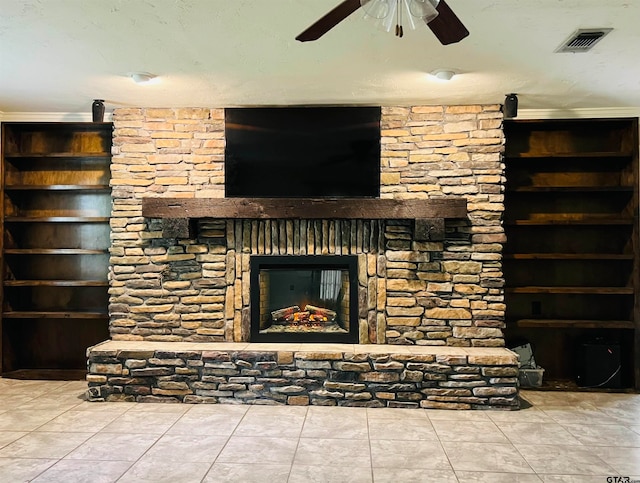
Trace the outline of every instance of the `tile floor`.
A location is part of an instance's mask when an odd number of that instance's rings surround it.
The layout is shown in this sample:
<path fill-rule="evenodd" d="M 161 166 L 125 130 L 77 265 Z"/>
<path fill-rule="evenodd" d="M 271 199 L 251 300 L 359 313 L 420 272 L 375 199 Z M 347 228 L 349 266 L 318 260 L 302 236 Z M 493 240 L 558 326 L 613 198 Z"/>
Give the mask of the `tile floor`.
<path fill-rule="evenodd" d="M 399 483 L 422 482 L 568 482 L 583 483 L 615 481 L 610 476 L 625 476 L 640 481 L 640 394 L 618 394 L 522 391 L 522 396 L 532 407 L 515 412 L 213 405 L 180 405 L 120 403 L 90 403 L 83 401 L 84 382 L 0 380 L 0 482 L 9 482 L 185 482 L 289 482 L 388 482 Z"/>

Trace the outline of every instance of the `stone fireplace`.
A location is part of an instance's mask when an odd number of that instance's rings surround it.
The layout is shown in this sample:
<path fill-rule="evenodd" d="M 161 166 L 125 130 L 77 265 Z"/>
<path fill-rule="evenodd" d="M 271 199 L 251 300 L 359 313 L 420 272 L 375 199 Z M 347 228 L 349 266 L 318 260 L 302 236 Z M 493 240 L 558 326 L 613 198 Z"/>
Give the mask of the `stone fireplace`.
<path fill-rule="evenodd" d="M 517 407 L 517 358 L 503 347 L 504 305 L 501 253 L 504 236 L 501 220 L 503 210 L 502 117 L 499 105 L 383 107 L 381 121 L 380 200 L 284 200 L 279 203 L 224 197 L 224 109 L 118 109 L 114 111 L 113 199 L 110 286 L 110 342 L 89 350 L 89 399 L 200 402 L 234 402 L 464 408 L 489 407 Z M 293 293 L 300 282 L 315 289 L 312 299 L 299 301 L 275 295 L 268 304 L 259 296 L 278 284 Z M 342 332 L 336 347 L 319 346 L 315 337 L 334 337 L 321 329 L 333 321 Z M 297 258 L 299 265 L 282 278 L 272 264 Z M 299 266 L 326 256 L 329 266 Z M 288 331 L 300 338 L 284 343 L 279 337 Z M 288 317 L 304 322 L 287 326 Z M 257 263 L 265 263 L 263 270 L 251 271 Z M 332 260 L 348 260 L 335 266 Z"/>
<path fill-rule="evenodd" d="M 459 198 L 443 198 L 436 200 L 364 200 L 348 199 L 328 200 L 247 198 L 207 200 L 205 204 L 196 199 L 148 198 L 143 200 L 143 216 L 155 219 L 154 226 L 162 236 L 155 243 L 168 244 L 175 257 L 164 266 L 163 287 L 193 278 L 195 284 L 208 294 L 203 303 L 215 296 L 224 297 L 224 309 L 228 320 L 223 327 L 223 316 L 202 314 L 215 320 L 202 320 L 200 328 L 194 324 L 195 332 L 180 339 L 175 336 L 184 333 L 177 328 L 156 335 L 151 332 L 147 340 L 255 342 L 250 323 L 260 316 L 259 305 L 251 302 L 259 284 L 251 270 L 253 259 L 267 264 L 287 260 L 317 260 L 321 257 L 350 257 L 350 284 L 356 285 L 349 297 L 353 305 L 350 314 L 348 338 L 332 337 L 337 341 L 365 344 L 386 344 L 450 345 L 457 338 L 466 339 L 466 326 L 471 324 L 471 313 L 464 307 L 447 308 L 446 293 L 453 285 L 441 284 L 444 248 L 447 237 L 462 245 L 467 238 L 466 200 Z M 494 347 L 503 345 L 500 328 L 474 333 L 478 340 L 474 344 Z M 443 262 L 477 280 L 482 264 L 472 261 Z M 218 261 L 219 271 L 206 271 L 208 265 L 197 260 Z M 300 340 L 319 342 L 314 335 Z M 222 220 L 208 219 L 212 212 Z M 258 341 L 268 335 L 258 331 Z M 193 222 L 187 222 L 179 216 L 189 216 Z M 214 250 L 217 254 L 208 258 L 205 254 Z M 270 311 L 289 308 L 271 306 Z M 222 230 L 212 231 L 213 226 L 219 226 Z M 189 251 L 203 253 L 189 256 Z M 211 240 L 210 235 L 216 234 L 219 238 Z"/>

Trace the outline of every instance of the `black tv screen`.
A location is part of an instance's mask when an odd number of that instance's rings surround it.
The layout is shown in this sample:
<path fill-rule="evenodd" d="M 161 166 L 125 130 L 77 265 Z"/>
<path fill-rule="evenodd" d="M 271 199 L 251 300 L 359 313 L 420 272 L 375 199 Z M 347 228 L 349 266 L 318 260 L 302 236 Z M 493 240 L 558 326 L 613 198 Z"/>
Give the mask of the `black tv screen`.
<path fill-rule="evenodd" d="M 380 129 L 381 107 L 281 107 L 277 108 L 229 108 L 225 110 L 225 188 L 227 197 L 322 198 L 361 197 L 372 198 L 380 196 Z"/>

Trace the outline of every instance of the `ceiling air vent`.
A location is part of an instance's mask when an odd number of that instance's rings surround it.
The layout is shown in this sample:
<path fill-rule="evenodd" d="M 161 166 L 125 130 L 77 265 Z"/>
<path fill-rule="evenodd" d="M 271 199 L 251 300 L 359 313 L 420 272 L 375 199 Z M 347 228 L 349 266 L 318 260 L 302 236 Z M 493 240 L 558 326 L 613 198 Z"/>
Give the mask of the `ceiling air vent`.
<path fill-rule="evenodd" d="M 613 29 L 611 28 L 603 28 L 599 29 L 580 29 L 573 33 L 555 52 L 558 53 L 579 53 L 588 51 L 599 41 Z"/>

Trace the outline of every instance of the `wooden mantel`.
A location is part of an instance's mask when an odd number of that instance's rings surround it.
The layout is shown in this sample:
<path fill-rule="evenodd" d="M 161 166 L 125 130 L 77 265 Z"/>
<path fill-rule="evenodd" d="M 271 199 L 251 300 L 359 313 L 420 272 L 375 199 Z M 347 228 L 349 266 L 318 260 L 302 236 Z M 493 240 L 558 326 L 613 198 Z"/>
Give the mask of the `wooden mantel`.
<path fill-rule="evenodd" d="M 461 197 L 447 197 L 427 200 L 363 199 L 346 198 L 342 199 L 251 198 L 142 198 L 142 216 L 149 218 L 171 218 L 266 219 L 402 219 L 451 218 L 467 218 L 467 206 L 466 199 Z"/>
<path fill-rule="evenodd" d="M 464 197 L 447 197 L 427 200 L 363 199 L 346 198 L 340 199 L 254 198 L 142 198 L 142 216 L 149 218 L 161 218 L 165 221 L 163 231 L 165 237 L 188 237 L 192 235 L 190 219 L 203 218 L 227 219 L 416 219 L 416 234 L 431 239 L 444 235 L 444 218 L 467 218 L 467 203 Z"/>

